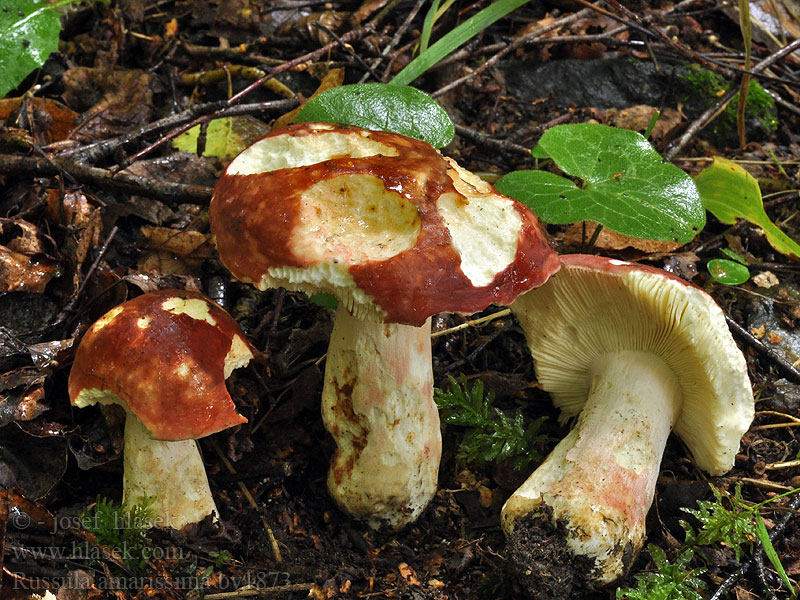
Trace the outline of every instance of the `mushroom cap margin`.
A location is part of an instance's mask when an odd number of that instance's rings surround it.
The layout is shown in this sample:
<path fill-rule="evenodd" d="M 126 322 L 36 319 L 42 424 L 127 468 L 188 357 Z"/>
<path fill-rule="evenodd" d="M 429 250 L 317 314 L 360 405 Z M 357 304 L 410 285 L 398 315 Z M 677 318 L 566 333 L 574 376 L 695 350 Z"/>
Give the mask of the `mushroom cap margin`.
<path fill-rule="evenodd" d="M 562 268 L 547 284 L 526 294 L 511 306 L 525 328 L 541 387 L 550 393 L 563 421 L 578 414 L 586 401 L 590 383 L 587 373 L 594 358 L 602 354 L 622 350 L 653 351 L 668 365 L 679 380 L 683 394 L 683 406 L 673 429 L 690 448 L 699 467 L 713 475 L 720 475 L 731 468 L 742 436 L 750 426 L 754 413 L 754 402 L 745 359 L 731 335 L 722 310 L 710 296 L 698 287 L 659 269 L 597 256 L 567 255 L 561 257 Z"/>

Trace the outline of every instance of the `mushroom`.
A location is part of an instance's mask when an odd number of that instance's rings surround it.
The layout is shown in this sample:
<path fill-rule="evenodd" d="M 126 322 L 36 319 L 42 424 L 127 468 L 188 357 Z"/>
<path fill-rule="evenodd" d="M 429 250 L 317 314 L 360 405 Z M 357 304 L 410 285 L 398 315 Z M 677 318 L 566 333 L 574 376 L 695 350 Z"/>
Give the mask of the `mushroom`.
<path fill-rule="evenodd" d="M 671 428 L 690 448 L 697 466 L 715 476 L 732 468 L 740 440 L 753 419 L 754 403 L 745 360 L 729 332 L 722 310 L 705 291 L 661 270 L 597 256 L 571 255 L 561 257 L 562 269 L 548 283 L 519 297 L 511 307 L 526 334 L 541 388 L 549 392 L 564 421 L 578 415 L 577 424 L 519 489 L 508 499 L 502 510 L 502 524 L 508 536 L 513 561 L 539 597 L 569 597 L 568 589 L 586 590 L 585 586 L 609 584 L 625 574 L 644 542 L 646 514 L 652 502 L 662 456 Z M 563 576 L 542 577 L 550 569 Z M 542 558 L 553 555 L 558 566 Z"/>
<path fill-rule="evenodd" d="M 78 407 L 117 404 L 127 411 L 124 439 L 123 507 L 130 508 L 144 497 L 152 499 L 153 523 L 178 529 L 218 512 L 211 493 L 201 457 L 195 440 L 247 421 L 237 411 L 224 383 L 234 369 L 246 365 L 254 355 L 237 323 L 222 309 L 198 292 L 186 290 L 163 290 L 145 294 L 112 308 L 88 329 L 78 347 L 70 374 L 68 388 L 72 404 Z"/>
<path fill-rule="evenodd" d="M 396 529 L 416 519 L 435 492 L 441 448 L 438 412 L 432 397 L 430 316 L 441 311 L 473 313 L 495 302 L 508 305 L 519 294 L 545 281 L 558 267 L 558 259 L 548 245 L 536 216 L 525 206 L 496 192 L 491 186 L 446 158 L 426 143 L 397 134 L 322 123 L 302 123 L 274 131 L 237 155 L 218 182 L 209 209 L 211 227 L 222 263 L 239 279 L 262 290 L 278 287 L 309 293 L 328 292 L 339 298 L 328 354 L 322 396 L 323 422 L 337 444 L 328 476 L 328 488 L 342 509 L 376 527 L 384 523 Z"/>

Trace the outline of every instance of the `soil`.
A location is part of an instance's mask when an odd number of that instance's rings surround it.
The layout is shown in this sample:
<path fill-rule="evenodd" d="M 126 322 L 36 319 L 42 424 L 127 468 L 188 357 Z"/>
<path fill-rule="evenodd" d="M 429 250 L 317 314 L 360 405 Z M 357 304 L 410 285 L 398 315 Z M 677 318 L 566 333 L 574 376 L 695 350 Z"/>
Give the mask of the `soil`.
<path fill-rule="evenodd" d="M 419 520 L 399 531 L 375 530 L 343 513 L 328 496 L 325 477 L 335 445 L 321 423 L 319 401 L 332 312 L 298 293 L 256 290 L 232 279 L 216 257 L 207 227 L 207 203 L 225 158 L 179 154 L 159 140 L 208 115 L 272 68 L 282 69 L 276 83 L 260 85 L 242 98 L 248 117 L 261 120 L 258 133 L 313 93 L 327 74 L 343 67 L 345 83 L 390 77 L 411 59 L 428 4 L 405 26 L 416 2 L 172 1 L 123 0 L 70 9 L 58 50 L 0 104 L 0 395 L 0 600 L 18 600 L 49 589 L 61 600 L 246 597 L 250 593 L 272 598 L 392 598 L 436 600 L 523 598 L 611 598 L 654 566 L 646 551 L 635 559 L 628 577 L 607 589 L 581 582 L 592 566 L 564 550 L 562 525 L 543 520 L 524 522 L 507 541 L 499 525 L 502 503 L 527 476 L 510 465 L 465 461 L 456 454 L 465 429 L 445 426 L 438 492 Z M 247 424 L 199 441 L 221 518 L 178 531 L 156 528 L 132 541 L 148 551 L 111 543 L 82 528 L 81 515 L 96 514 L 98 498 L 121 501 L 121 413 L 98 408 L 72 409 L 67 394 L 68 369 L 81 335 L 104 311 L 142 292 L 169 287 L 201 289 L 235 316 L 258 354 L 253 364 L 232 374 L 227 386 Z M 744 221 L 729 226 L 710 217 L 705 229 L 685 247 L 605 241 L 593 251 L 665 268 L 707 288 L 729 316 L 743 350 L 758 401 L 756 422 L 744 438 L 732 473 L 714 479 L 699 471 L 679 439 L 669 440 L 648 527 L 648 540 L 674 556 L 686 539 L 681 520 L 700 525 L 682 509 L 712 498 L 708 482 L 731 493 L 739 486 L 746 503 L 757 504 L 800 486 L 796 424 L 800 418 L 800 377 L 780 342 L 795 334 L 800 304 L 797 260 L 770 247 L 761 229 Z M 535 164 L 528 151 L 544 130 L 557 124 L 595 121 L 646 130 L 622 109 L 561 102 L 557 91 L 526 101 L 510 92 L 501 67 L 483 64 L 518 35 L 573 14 L 578 3 L 533 2 L 481 32 L 454 56 L 413 83 L 438 99 L 460 129 L 444 153 L 489 178 Z M 592 9 L 543 38 L 515 46 L 506 57 L 516 65 L 566 59 L 657 59 L 716 68 L 706 55 L 741 61 L 739 26 L 713 2 L 683 2 L 604 3 L 623 23 Z M 566 432 L 546 393 L 540 391 L 521 329 L 512 316 L 452 330 L 497 308 L 473 316 L 439 315 L 433 318 L 434 384 L 445 387 L 451 374 L 481 379 L 505 415 L 522 411 L 526 424 L 544 415 L 540 452 L 545 455 Z M 777 132 L 761 131 L 743 149 L 693 135 L 677 154 L 676 164 L 694 174 L 716 154 L 742 160 L 770 195 L 765 204 L 769 217 L 795 239 L 800 128 L 796 56 L 778 60 L 764 83 L 779 99 Z M 708 594 L 724 587 L 741 599 L 789 593 L 751 539 L 739 557 L 732 547 L 717 543 L 695 559 Z M 787 498 L 762 509 L 781 563 L 791 579 L 800 573 L 800 529 L 792 519 L 778 529 L 783 514 L 793 514 Z M 705 266 L 725 249 L 744 257 L 754 275 L 770 272 L 780 280 L 776 287 L 718 285 L 711 280 Z M 652 141 L 665 153 L 697 122 L 682 113 L 682 103 L 662 107 L 671 125 L 659 125 Z M 548 224 L 551 244 L 560 253 L 586 250 L 586 227 Z M 435 39 L 490 3 L 456 3 L 438 22 Z M 766 302 L 775 320 L 775 332 L 749 320 Z M 770 39 L 757 38 L 754 51 L 761 60 L 777 50 Z M 741 578 L 728 580 L 741 564 L 756 565 Z M 467 80 L 440 94 L 444 86 L 465 76 Z M 113 174 L 129 163 L 131 176 Z"/>

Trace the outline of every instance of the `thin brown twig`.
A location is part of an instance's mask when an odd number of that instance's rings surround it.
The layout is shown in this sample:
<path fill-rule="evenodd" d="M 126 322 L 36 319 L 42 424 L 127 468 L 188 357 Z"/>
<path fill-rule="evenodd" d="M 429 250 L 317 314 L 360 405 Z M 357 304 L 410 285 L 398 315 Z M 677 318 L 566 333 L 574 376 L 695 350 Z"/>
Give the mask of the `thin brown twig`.
<path fill-rule="evenodd" d="M 110 155 L 122 146 L 135 142 L 149 135 L 156 134 L 190 122 L 202 115 L 213 114 L 218 118 L 274 112 L 284 112 L 293 108 L 300 103 L 295 99 L 283 99 L 273 101 L 227 106 L 226 102 L 210 102 L 194 106 L 174 115 L 169 116 L 117 137 L 63 150 L 57 153 L 58 158 L 64 158 L 77 155 L 76 159 L 80 162 L 90 164 Z"/>
<path fill-rule="evenodd" d="M 693 122 L 687 130 L 664 154 L 665 160 L 673 160 L 677 155 L 701 129 L 707 125 L 731 100 L 738 91 L 738 83 L 734 81 L 723 96 Z M 784 57 L 800 47 L 800 38 L 775 52 L 758 63 L 751 70 L 754 74 L 766 69 Z"/>
<path fill-rule="evenodd" d="M 241 480 L 237 480 L 238 486 L 252 508 L 258 512 L 263 525 L 268 536 L 275 561 L 281 564 L 282 560 L 282 555 L 276 538 L 272 529 L 263 513 L 259 508 L 252 494 L 247 486 Z M 213 439 L 209 441 L 230 474 L 235 475 L 237 474 L 236 470 L 231 462 L 223 452 L 216 440 Z"/>
<path fill-rule="evenodd" d="M 505 140 L 495 138 L 491 136 L 469 128 L 456 124 L 454 129 L 458 135 L 469 139 L 482 145 L 498 150 L 506 152 L 530 156 L 530 148 Z"/>
<path fill-rule="evenodd" d="M 226 101 L 226 105 L 230 107 L 236 104 L 245 96 L 262 86 L 266 82 L 281 73 L 304 63 L 313 61 L 341 44 L 350 42 L 361 36 L 365 30 L 361 29 L 355 29 L 343 34 L 340 38 L 304 55 L 298 57 L 272 69 L 262 77 L 252 83 L 234 95 Z M 135 153 L 120 164 L 122 170 L 135 161 L 160 147 L 194 126 L 216 119 L 220 111 L 215 111 L 210 114 L 201 116 L 168 132 L 160 139 Z"/>
<path fill-rule="evenodd" d="M 479 75 L 489 68 L 496 64 L 501 58 L 510 52 L 524 45 L 534 39 L 538 39 L 546 33 L 553 30 L 569 24 L 588 15 L 591 11 L 587 8 L 557 20 L 545 26 L 539 27 L 534 31 L 527 35 L 517 38 L 484 62 L 484 63 L 467 75 L 453 81 L 432 93 L 431 96 L 435 98 L 447 92 L 469 80 Z"/>
<path fill-rule="evenodd" d="M 182 202 L 204 204 L 208 203 L 213 191 L 206 187 L 159 180 L 123 172 L 113 172 L 109 170 L 90 166 L 59 158 L 45 159 L 24 156 L 0 155 L 0 175 L 25 175 L 37 177 L 47 177 L 67 173 L 77 181 L 99 186 L 105 189 L 146 196 L 168 202 Z"/>

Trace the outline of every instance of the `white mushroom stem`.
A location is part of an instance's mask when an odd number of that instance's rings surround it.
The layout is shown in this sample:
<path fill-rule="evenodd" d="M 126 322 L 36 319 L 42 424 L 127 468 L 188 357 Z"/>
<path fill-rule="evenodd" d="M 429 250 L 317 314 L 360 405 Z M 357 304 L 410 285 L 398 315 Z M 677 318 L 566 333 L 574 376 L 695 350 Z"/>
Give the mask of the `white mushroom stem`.
<path fill-rule="evenodd" d="M 595 558 L 598 582 L 609 583 L 624 575 L 643 543 L 645 534 L 645 518 L 652 502 L 663 451 L 672 426 L 680 413 L 682 394 L 676 377 L 661 359 L 650 353 L 634 351 L 622 351 L 603 355 L 594 360 L 590 372 L 590 393 L 576 426 L 556 447 L 545 461 L 507 501 L 502 511 L 503 527 L 508 534 L 512 533 L 516 523 L 521 517 L 543 515 L 543 504 L 552 508 L 552 521 L 562 521 L 567 529 L 567 545 L 573 554 Z"/>
<path fill-rule="evenodd" d="M 198 523 L 211 513 L 219 514 L 210 490 L 203 462 L 195 440 L 167 441 L 154 440 L 139 418 L 127 410 L 124 441 L 123 507 L 128 510 L 144 497 L 152 498 L 153 502 L 150 506 L 153 514 L 153 525 L 179 529 L 190 523 Z"/>
<path fill-rule="evenodd" d="M 336 442 L 337 448 L 328 475 L 328 485 L 331 495 L 344 510 L 376 527 L 383 524 L 398 528 L 416 519 L 435 493 L 441 452 L 441 441 L 438 412 L 433 397 L 430 319 L 421 327 L 383 323 L 373 318 L 357 319 L 340 302 L 328 351 L 322 402 L 323 421 Z"/>

